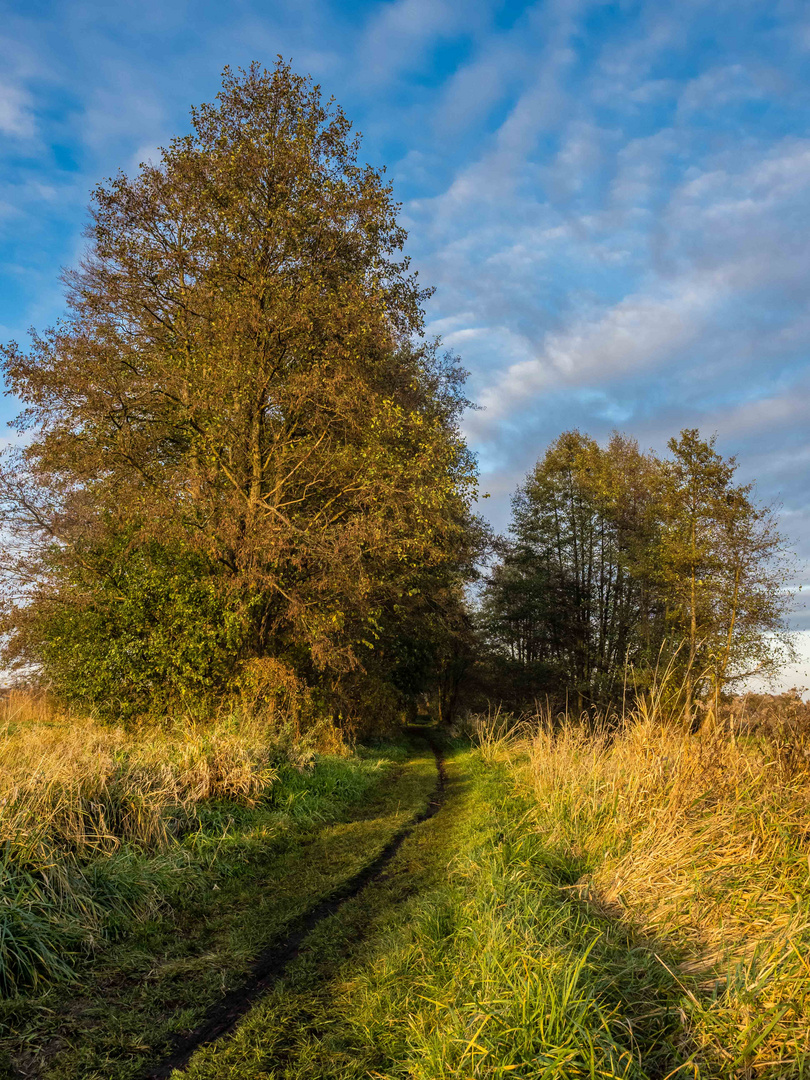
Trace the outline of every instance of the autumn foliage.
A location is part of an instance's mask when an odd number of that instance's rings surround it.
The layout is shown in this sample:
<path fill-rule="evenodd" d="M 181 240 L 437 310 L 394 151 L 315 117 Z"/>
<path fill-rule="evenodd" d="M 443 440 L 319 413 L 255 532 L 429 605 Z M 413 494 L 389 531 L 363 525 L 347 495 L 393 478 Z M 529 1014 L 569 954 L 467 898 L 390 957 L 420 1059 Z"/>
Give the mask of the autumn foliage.
<path fill-rule="evenodd" d="M 475 482 L 475 466 L 458 430 L 464 374 L 455 360 L 421 338 L 426 295 L 400 253 L 405 238 L 389 186 L 380 172 L 358 160 L 359 140 L 340 108 L 280 60 L 274 71 L 226 72 L 217 103 L 192 110 L 192 133 L 172 140 L 158 161 L 99 185 L 93 196 L 84 259 L 64 275 L 69 312 L 59 326 L 34 336 L 29 352 L 12 343 L 3 350 L 5 377 L 26 408 L 17 423 L 25 445 L 5 459 L 2 489 L 10 595 L 5 615 L 12 659 L 38 666 L 60 694 L 120 715 L 137 715 L 227 692 L 251 661 L 272 656 L 314 691 L 321 709 L 354 722 L 363 711 L 390 716 L 436 667 L 474 554 L 475 534 L 469 509 Z"/>

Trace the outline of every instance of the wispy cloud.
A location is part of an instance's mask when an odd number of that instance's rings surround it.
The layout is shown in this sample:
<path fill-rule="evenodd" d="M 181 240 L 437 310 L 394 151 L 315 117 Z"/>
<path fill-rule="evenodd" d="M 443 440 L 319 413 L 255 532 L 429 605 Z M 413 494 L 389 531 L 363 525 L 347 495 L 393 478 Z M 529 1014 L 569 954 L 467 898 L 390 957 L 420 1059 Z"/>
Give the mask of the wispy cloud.
<path fill-rule="evenodd" d="M 11 137 L 30 138 L 35 133 L 35 125 L 31 97 L 23 88 L 5 80 L 0 80 L 0 134 Z"/>

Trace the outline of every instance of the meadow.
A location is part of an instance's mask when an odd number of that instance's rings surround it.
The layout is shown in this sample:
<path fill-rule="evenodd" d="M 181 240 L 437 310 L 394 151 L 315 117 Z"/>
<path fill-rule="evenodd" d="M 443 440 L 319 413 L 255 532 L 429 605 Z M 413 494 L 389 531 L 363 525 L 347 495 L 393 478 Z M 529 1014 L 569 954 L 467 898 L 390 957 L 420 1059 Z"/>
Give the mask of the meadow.
<path fill-rule="evenodd" d="M 201 1078 L 379 1078 L 424 1080 L 508 1077 L 769 1078 L 810 1076 L 810 765 L 804 707 L 794 699 L 753 699 L 711 717 L 693 734 L 652 695 L 617 726 L 595 725 L 577 717 L 469 715 L 442 738 L 446 777 L 442 809 L 412 829 L 385 868 L 312 927 L 290 963 L 229 1034 L 197 1049 L 183 1075 Z M 427 805 L 437 776 L 422 737 L 365 748 L 345 745 L 326 729 L 307 735 L 222 718 L 206 727 L 138 736 L 53 710 L 44 699 L 9 695 L 4 719 L 3 1040 L 10 1077 L 144 1077 L 211 1006 L 243 978 L 258 950 L 364 866 Z"/>
<path fill-rule="evenodd" d="M 662 717 L 660 703 L 648 700 L 620 731 L 590 731 L 572 722 L 554 730 L 545 722 L 520 739 L 486 743 L 489 756 L 506 761 L 518 787 L 532 797 L 531 828 L 542 840 L 550 861 L 568 862 L 572 880 L 566 888 L 587 911 L 632 934 L 644 954 L 665 971 L 677 987 L 682 1067 L 709 1076 L 800 1076 L 810 1069 L 810 734 L 808 708 L 787 695 L 779 702 L 757 697 L 710 717 L 696 736 Z"/>
<path fill-rule="evenodd" d="M 810 1071 L 808 837 L 810 780 L 806 759 L 787 761 L 764 735 L 734 740 L 710 726 L 696 736 L 666 723 L 649 702 L 618 731 L 594 731 L 572 718 L 563 725 L 538 715 L 516 727 L 492 716 L 468 718 L 473 742 L 460 738 L 447 747 L 448 788 L 446 808 L 410 839 L 389 878 L 371 886 L 315 932 L 308 950 L 230 1039 L 200 1051 L 187 1072 L 196 1080 L 324 1077 L 412 1080 L 563 1077 L 803 1077 Z"/>

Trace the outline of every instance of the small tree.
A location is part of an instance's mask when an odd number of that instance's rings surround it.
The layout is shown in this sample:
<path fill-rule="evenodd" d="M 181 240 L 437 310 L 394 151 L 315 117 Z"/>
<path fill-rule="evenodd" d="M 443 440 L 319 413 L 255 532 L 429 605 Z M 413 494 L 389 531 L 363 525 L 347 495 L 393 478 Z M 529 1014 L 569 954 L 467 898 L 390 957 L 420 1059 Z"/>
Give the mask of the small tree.
<path fill-rule="evenodd" d="M 665 463 L 663 519 L 659 552 L 660 586 L 676 641 L 681 642 L 687 705 L 690 709 L 695 696 L 709 688 L 716 694 L 728 686 L 755 673 L 770 674 L 793 653 L 784 618 L 792 599 L 787 587 L 789 563 L 772 509 L 755 502 L 752 485 L 735 485 L 736 458 L 723 459 L 715 449 L 715 437 L 705 441 L 696 429 L 685 429 L 668 444 L 673 459 Z"/>

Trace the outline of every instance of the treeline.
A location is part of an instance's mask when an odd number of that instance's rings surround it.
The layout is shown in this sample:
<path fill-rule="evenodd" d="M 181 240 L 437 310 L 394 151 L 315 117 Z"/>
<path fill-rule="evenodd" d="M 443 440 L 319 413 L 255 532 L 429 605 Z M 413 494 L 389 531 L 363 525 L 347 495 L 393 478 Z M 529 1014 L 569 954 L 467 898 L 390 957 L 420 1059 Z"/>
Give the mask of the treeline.
<path fill-rule="evenodd" d="M 23 439 L 2 458 L 0 493 L 5 585 L 2 607 L 5 663 L 36 673 L 60 698 L 123 721 L 208 711 L 232 699 L 302 718 L 324 716 L 355 730 L 381 729 L 428 707 L 444 720 L 462 700 L 494 698 L 521 705 L 541 696 L 609 709 L 633 686 L 644 685 L 663 661 L 680 667 L 688 700 L 774 661 L 784 611 L 774 519 L 734 477 L 734 467 L 693 431 L 684 431 L 664 461 L 617 435 L 606 448 L 575 432 L 554 443 L 515 496 L 511 538 L 495 545 L 474 513 L 477 467 L 458 426 L 467 402 L 459 360 L 423 337 L 425 290 L 410 270 L 390 184 L 359 157 L 359 139 L 341 109 L 281 60 L 273 71 L 227 72 L 217 102 L 194 109 L 190 134 L 176 139 L 133 177 L 120 173 L 93 192 L 84 258 L 65 274 L 67 315 L 24 350 L 12 342 L 1 350 L 7 386 L 26 406 L 15 424 Z M 489 553 L 480 606 L 467 595 Z"/>
<path fill-rule="evenodd" d="M 757 502 L 752 486 L 735 482 L 736 460 L 723 458 L 696 429 L 687 429 L 668 442 L 668 458 L 641 451 L 633 439 L 616 433 L 605 448 L 578 431 L 564 433 L 547 451 L 514 495 L 510 538 L 501 542 L 501 554 L 486 582 L 481 607 L 481 631 L 488 648 L 489 669 L 484 676 L 500 699 L 523 704 L 544 696 L 578 709 L 611 710 L 664 675 L 689 710 L 695 699 L 725 691 L 752 674 L 769 674 L 791 653 L 784 618 L 789 605 L 788 562 L 772 509 Z"/>

